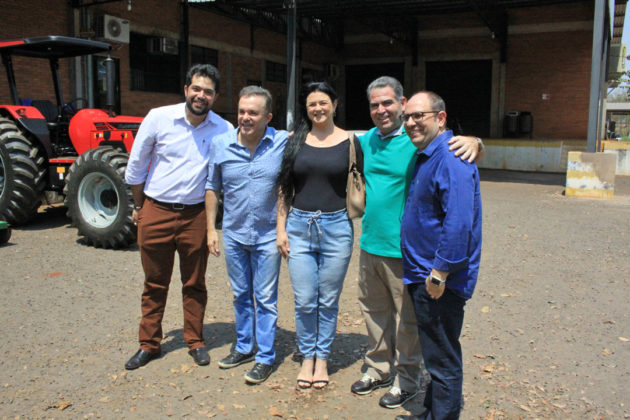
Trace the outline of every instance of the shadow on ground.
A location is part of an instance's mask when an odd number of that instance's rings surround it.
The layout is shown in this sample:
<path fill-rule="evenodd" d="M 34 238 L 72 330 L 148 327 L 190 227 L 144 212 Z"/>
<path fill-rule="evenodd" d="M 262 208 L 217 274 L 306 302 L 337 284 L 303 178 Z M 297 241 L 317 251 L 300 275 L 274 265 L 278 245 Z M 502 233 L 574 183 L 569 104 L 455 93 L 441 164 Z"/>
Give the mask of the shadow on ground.
<path fill-rule="evenodd" d="M 337 333 L 330 352 L 336 356 L 330 360 L 329 373 L 333 374 L 338 371 L 349 367 L 363 359 L 368 343 L 368 337 L 362 334 L 350 333 Z M 235 328 L 233 323 L 218 322 L 205 324 L 203 332 L 206 343 L 206 347 L 209 351 L 230 344 L 232 349 L 235 344 L 236 338 Z M 288 356 L 294 362 L 300 363 L 303 357 L 297 348 L 295 331 L 278 328 L 276 332 L 275 344 L 276 352 L 276 366 L 285 362 Z M 183 337 L 183 332 L 181 328 L 167 332 L 162 343 L 162 353 L 166 354 L 186 347 Z"/>
<path fill-rule="evenodd" d="M 529 184 L 565 186 L 566 182 L 566 174 L 562 173 L 537 173 L 533 172 L 511 171 L 501 170 L 479 169 L 481 181 L 498 182 L 523 183 Z"/>

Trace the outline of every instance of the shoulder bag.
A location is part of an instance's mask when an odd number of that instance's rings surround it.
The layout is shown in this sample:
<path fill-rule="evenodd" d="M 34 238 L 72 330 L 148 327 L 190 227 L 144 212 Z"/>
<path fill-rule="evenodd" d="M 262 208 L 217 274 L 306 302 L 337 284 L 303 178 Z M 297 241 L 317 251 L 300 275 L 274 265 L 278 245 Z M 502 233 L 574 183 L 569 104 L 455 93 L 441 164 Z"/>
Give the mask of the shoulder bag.
<path fill-rule="evenodd" d="M 365 196 L 366 198 L 365 182 L 357 167 L 356 150 L 355 146 L 356 134 L 350 139 L 349 154 L 349 168 L 346 192 L 346 202 L 348 217 L 352 219 L 360 217 L 364 214 L 365 208 Z"/>

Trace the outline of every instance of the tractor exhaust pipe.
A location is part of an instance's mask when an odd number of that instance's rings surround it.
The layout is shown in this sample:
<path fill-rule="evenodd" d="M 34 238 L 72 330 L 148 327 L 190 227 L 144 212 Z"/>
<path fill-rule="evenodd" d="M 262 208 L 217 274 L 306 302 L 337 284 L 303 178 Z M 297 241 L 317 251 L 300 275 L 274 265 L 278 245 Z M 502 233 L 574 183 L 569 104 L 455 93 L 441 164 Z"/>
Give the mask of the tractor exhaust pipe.
<path fill-rule="evenodd" d="M 106 107 L 109 113 L 109 117 L 114 117 L 115 99 L 115 63 L 113 59 L 108 55 L 104 62 L 106 71 Z"/>

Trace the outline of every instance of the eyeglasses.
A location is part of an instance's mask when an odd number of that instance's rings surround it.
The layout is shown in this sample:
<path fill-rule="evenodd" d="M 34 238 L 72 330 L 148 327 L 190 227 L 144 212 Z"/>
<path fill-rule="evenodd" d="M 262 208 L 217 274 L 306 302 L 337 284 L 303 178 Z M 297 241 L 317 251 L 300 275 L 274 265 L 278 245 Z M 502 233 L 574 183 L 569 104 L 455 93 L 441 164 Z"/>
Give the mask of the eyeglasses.
<path fill-rule="evenodd" d="M 413 119 L 415 123 L 419 123 L 423 120 L 426 115 L 435 113 L 439 113 L 441 111 L 425 111 L 421 112 L 416 112 L 408 114 L 407 113 L 403 113 L 401 117 L 403 122 L 406 123 L 410 117 Z"/>

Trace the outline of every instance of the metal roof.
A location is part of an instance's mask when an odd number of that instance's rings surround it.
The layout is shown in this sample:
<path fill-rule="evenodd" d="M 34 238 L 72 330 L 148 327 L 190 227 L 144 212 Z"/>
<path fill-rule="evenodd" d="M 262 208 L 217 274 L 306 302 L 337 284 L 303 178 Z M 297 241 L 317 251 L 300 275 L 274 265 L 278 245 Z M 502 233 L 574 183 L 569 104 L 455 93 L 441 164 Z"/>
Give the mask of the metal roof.
<path fill-rule="evenodd" d="M 238 8 L 245 8 L 281 14 L 286 13 L 287 5 L 292 1 L 296 2 L 298 13 L 303 16 L 326 17 L 394 16 L 403 16 L 413 14 L 436 14 L 484 10 L 497 10 L 521 7 L 539 6 L 564 3 L 574 3 L 580 0 L 216 0 L 212 2 L 200 2 L 195 4 L 205 6 L 213 4 L 217 6 L 230 6 Z"/>
<path fill-rule="evenodd" d="M 298 18 L 298 36 L 337 48 L 343 46 L 343 37 L 344 31 L 342 21 L 349 18 L 359 20 L 403 43 L 413 46 L 416 29 L 414 16 L 424 15 L 469 12 L 475 13 L 492 31 L 500 36 L 505 33 L 507 22 L 504 14 L 508 9 L 584 2 L 584 0 L 188 0 L 190 6 L 211 11 L 244 21 L 254 26 L 263 27 L 282 33 L 286 33 L 287 27 L 286 21 L 289 8 L 295 3 Z M 613 25 L 611 44 L 621 43 L 627 0 L 615 0 Z"/>

